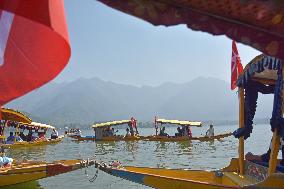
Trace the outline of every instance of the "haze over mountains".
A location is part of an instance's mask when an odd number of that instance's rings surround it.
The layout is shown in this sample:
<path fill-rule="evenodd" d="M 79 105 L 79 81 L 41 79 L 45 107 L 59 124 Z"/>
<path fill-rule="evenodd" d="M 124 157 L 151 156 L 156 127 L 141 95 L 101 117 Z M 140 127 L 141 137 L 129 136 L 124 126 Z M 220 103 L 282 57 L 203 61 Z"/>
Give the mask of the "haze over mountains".
<path fill-rule="evenodd" d="M 189 82 L 181 84 L 173 83 L 165 83 L 157 87 L 147 86 L 139 87 L 111 82 L 102 80 L 98 78 L 86 79 L 79 79 L 73 82 L 57 84 L 58 83 L 51 83 L 27 95 L 12 102 L 6 106 L 30 113 L 34 117 L 53 124 L 65 124 L 72 123 L 89 124 L 95 121 L 101 121 L 121 119 L 127 119 L 133 116 L 142 121 L 152 121 L 155 115 L 162 118 L 209 121 L 228 120 L 237 120 L 238 112 L 238 101 L 236 92 L 230 90 L 230 84 L 219 79 L 199 77 Z M 270 117 L 272 109 L 272 96 L 264 98 L 261 96 L 262 102 L 260 102 L 256 117 L 261 118 Z"/>

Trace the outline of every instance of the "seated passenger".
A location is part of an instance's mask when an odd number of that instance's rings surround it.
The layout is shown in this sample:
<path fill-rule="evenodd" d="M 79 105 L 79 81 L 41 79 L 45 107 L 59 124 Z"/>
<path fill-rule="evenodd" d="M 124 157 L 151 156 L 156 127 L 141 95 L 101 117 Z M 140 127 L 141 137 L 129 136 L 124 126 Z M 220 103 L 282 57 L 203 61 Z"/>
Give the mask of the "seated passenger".
<path fill-rule="evenodd" d="M 186 136 L 189 136 L 187 137 L 192 138 L 192 132 L 190 126 L 186 126 L 185 128 L 186 132 Z"/>
<path fill-rule="evenodd" d="M 15 135 L 14 137 L 13 132 L 10 132 L 10 136 L 6 139 L 6 142 L 7 144 L 11 144 L 15 142 Z"/>
<path fill-rule="evenodd" d="M 27 141 L 27 137 L 26 136 L 23 132 L 22 130 L 19 135 L 19 136 L 23 141 Z"/>
<path fill-rule="evenodd" d="M 37 134 L 38 131 L 36 129 L 36 131 L 34 132 L 32 132 L 31 137 L 31 141 L 34 142 L 32 141 L 37 141 L 38 139 L 37 135 L 36 137 L 35 134 L 35 132 L 36 132 Z"/>
<path fill-rule="evenodd" d="M 114 136 L 114 128 L 110 129 L 110 127 L 107 133 L 108 136 L 110 137 Z"/>
<path fill-rule="evenodd" d="M 115 129 L 113 127 L 111 131 L 112 132 L 112 136 L 115 136 Z"/>
<path fill-rule="evenodd" d="M 38 136 L 37 140 L 46 140 L 45 133 L 46 132 L 38 132 Z"/>
<path fill-rule="evenodd" d="M 0 156 L 0 168 L 2 168 L 11 167 L 13 160 L 12 158 L 9 158 L 5 156 Z"/>
<path fill-rule="evenodd" d="M 163 136 L 169 136 L 165 131 L 165 127 L 164 127 L 160 130 L 160 134 L 158 135 Z"/>
<path fill-rule="evenodd" d="M 51 139 L 57 139 L 58 137 L 58 133 L 56 129 L 53 129 L 52 133 L 51 134 Z"/>
<path fill-rule="evenodd" d="M 33 136 L 32 130 L 29 130 L 29 132 L 27 136 L 26 135 L 26 140 L 27 142 L 31 142 L 32 140 L 32 134 Z"/>
<path fill-rule="evenodd" d="M 249 152 L 245 155 L 245 159 L 249 161 L 264 162 L 269 162 L 271 150 L 272 143 L 272 139 L 270 145 L 270 146 L 267 152 L 261 155 L 255 155 L 250 152 Z M 280 145 L 279 150 L 283 151 L 282 152 L 282 160 L 280 161 L 280 165 L 283 166 L 284 166 L 284 142 L 282 138 L 280 142 Z"/>
<path fill-rule="evenodd" d="M 177 133 L 175 133 L 176 138 L 177 137 L 181 137 L 182 135 L 182 130 L 179 126 L 177 129 Z"/>
<path fill-rule="evenodd" d="M 16 142 L 23 142 L 23 139 L 20 137 L 18 132 L 16 133 L 15 134 Z"/>

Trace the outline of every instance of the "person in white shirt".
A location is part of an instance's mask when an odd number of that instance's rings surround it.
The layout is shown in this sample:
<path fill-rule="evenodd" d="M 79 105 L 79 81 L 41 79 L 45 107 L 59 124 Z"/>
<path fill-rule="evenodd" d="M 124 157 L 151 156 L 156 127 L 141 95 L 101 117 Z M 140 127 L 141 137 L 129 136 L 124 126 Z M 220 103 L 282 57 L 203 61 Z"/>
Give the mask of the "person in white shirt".
<path fill-rule="evenodd" d="M 214 135 L 214 129 L 212 124 L 210 124 L 210 126 L 208 130 L 206 131 L 206 135 L 204 136 L 209 137 L 213 137 Z"/>

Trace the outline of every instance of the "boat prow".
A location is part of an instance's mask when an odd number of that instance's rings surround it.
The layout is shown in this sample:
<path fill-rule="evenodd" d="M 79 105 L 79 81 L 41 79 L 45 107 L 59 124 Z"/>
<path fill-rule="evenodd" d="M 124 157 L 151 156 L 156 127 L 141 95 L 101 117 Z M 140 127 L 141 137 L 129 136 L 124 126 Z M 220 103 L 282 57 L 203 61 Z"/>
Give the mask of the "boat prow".
<path fill-rule="evenodd" d="M 0 187 L 5 186 L 23 183 L 25 182 L 34 181 L 40 179 L 57 175 L 69 172 L 93 165 L 96 162 L 93 160 L 62 160 L 58 161 L 55 161 L 51 163 L 49 163 L 38 161 L 28 161 L 16 164 L 14 164 L 9 168 L 1 168 L 0 171 Z"/>
<path fill-rule="evenodd" d="M 193 189 L 212 189 L 239 188 L 283 188 L 284 184 L 284 173 L 277 173 L 267 176 L 267 168 L 255 163 L 250 162 L 246 162 L 246 174 L 241 176 L 238 173 L 238 159 L 232 159 L 231 164 L 227 167 L 223 169 L 216 171 L 192 170 L 167 169 L 159 168 L 135 167 L 127 166 L 123 167 L 122 165 L 117 162 L 113 164 L 108 165 L 104 163 L 100 163 L 96 162 L 96 167 L 105 172 L 111 175 L 118 177 L 137 183 L 155 188 L 166 189 L 186 189 L 190 188 Z M 255 172 L 256 168 L 258 172 Z"/>

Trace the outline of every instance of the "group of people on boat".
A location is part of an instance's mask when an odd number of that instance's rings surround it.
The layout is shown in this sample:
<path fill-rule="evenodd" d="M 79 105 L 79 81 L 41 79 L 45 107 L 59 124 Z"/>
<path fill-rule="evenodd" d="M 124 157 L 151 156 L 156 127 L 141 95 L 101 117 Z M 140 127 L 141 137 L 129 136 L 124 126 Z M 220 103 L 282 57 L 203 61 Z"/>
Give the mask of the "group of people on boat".
<path fill-rule="evenodd" d="M 191 138 L 192 136 L 192 132 L 190 127 L 188 126 L 182 126 L 177 128 L 177 133 L 175 133 L 175 137 L 182 137 L 186 136 Z"/>
<path fill-rule="evenodd" d="M 139 133 L 137 127 L 137 120 L 135 118 L 131 117 L 130 122 L 128 124 L 128 128 L 126 128 L 126 133 L 125 137 L 134 136 L 139 135 Z"/>
<path fill-rule="evenodd" d="M 71 135 L 69 134 L 81 136 L 81 130 L 78 128 L 72 128 L 67 130 L 66 129 L 65 134 L 68 134 Z"/>
<path fill-rule="evenodd" d="M 192 138 L 192 132 L 190 126 L 182 126 L 180 127 L 181 126 L 177 127 L 177 132 L 174 137 L 187 137 Z M 205 137 L 209 137 L 209 138 L 214 136 L 214 129 L 212 124 L 210 124 L 209 128 L 206 132 Z M 165 127 L 161 127 L 163 128 L 160 128 L 159 136 L 162 136 L 169 137 L 169 133 L 168 135 L 165 131 Z"/>
<path fill-rule="evenodd" d="M 6 144 L 12 144 L 16 142 L 22 142 L 26 141 L 27 142 L 42 141 L 49 140 L 46 137 L 46 135 L 47 129 L 45 129 L 41 131 L 37 131 L 37 129 L 34 133 L 32 130 L 29 130 L 27 135 L 24 134 L 24 131 L 16 132 L 10 132 L 9 135 L 6 140 Z M 55 129 L 54 128 L 51 134 L 51 139 L 55 139 L 58 138 L 58 131 Z M 37 132 L 37 137 L 36 135 Z"/>
<path fill-rule="evenodd" d="M 109 126 L 110 127 L 105 127 L 107 128 L 103 129 L 103 137 L 112 137 L 116 135 L 115 133 L 116 133 L 114 128 L 112 128 Z"/>

